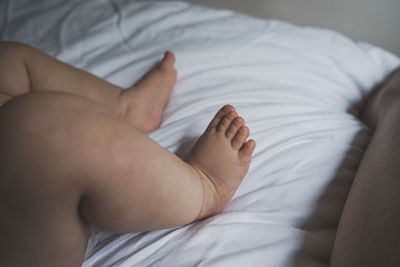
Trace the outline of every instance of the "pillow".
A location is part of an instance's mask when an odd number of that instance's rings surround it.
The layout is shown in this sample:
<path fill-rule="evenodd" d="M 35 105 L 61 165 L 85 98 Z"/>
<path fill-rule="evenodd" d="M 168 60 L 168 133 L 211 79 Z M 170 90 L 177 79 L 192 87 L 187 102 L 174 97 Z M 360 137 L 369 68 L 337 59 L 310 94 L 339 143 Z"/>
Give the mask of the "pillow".
<path fill-rule="evenodd" d="M 161 59 L 164 51 L 169 50 L 175 52 L 178 82 L 164 112 L 162 126 L 148 136 L 179 156 L 184 157 L 218 109 L 228 103 L 234 105 L 246 121 L 257 144 L 249 172 L 230 203 L 221 214 L 182 227 L 139 233 L 117 234 L 94 231 L 83 266 L 293 266 L 299 267 L 328 266 L 335 234 L 342 209 L 356 171 L 371 136 L 371 130 L 358 120 L 357 115 L 365 97 L 375 84 L 400 63 L 399 57 L 377 47 L 364 43 L 357 43 L 334 31 L 311 27 L 300 27 L 283 21 L 258 19 L 230 11 L 207 8 L 180 2 L 165 2 L 114 0 L 94 0 L 82 1 L 39 0 L 1 1 L 1 39 L 18 41 L 32 45 L 61 60 L 100 76 L 122 87 L 132 86 L 154 63 Z"/>

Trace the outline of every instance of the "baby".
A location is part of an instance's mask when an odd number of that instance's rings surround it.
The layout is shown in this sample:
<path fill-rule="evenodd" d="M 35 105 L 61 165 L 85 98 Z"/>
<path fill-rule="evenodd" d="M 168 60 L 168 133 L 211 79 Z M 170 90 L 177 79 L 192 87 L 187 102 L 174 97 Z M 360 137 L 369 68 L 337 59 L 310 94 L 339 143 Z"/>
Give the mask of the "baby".
<path fill-rule="evenodd" d="M 0 213 L 3 217 L 0 221 L 0 258 L 3 266 L 80 266 L 84 257 L 91 224 L 105 231 L 118 232 L 138 232 L 179 226 L 220 213 L 233 196 L 248 170 L 255 144 L 254 140 L 247 141 L 249 130 L 232 105 L 226 105 L 219 110 L 186 158 L 182 160 L 150 139 L 145 133 L 158 129 L 161 122 L 162 114 L 177 78 L 174 53 L 166 52 L 161 62 L 151 70 L 134 86 L 124 90 L 97 77 L 58 61 L 29 46 L 10 42 L 1 42 L 0 47 L 0 103 L 5 103 L 0 108 L 0 167 L 2 174 L 0 181 Z"/>

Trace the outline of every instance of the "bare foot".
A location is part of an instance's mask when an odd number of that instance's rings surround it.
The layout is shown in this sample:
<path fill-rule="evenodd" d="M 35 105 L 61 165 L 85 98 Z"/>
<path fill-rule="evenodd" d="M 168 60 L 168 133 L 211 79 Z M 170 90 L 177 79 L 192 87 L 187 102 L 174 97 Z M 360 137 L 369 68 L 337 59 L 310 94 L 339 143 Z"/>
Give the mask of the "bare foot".
<path fill-rule="evenodd" d="M 367 98 L 366 102 L 361 112 L 360 119 L 370 127 L 374 129 L 376 128 L 380 117 L 384 116 L 388 108 L 391 104 L 396 99 L 400 97 L 400 68 L 397 68 L 380 83 L 373 89 Z"/>
<path fill-rule="evenodd" d="M 194 167 L 201 177 L 203 189 L 203 206 L 197 219 L 204 218 L 219 213 L 229 202 L 247 173 L 253 152 L 255 148 L 255 140 L 245 141 L 249 135 L 249 129 L 244 124 L 243 118 L 239 117 L 233 106 L 227 105 L 220 109 L 203 134 L 198 140 L 185 160 Z"/>
<path fill-rule="evenodd" d="M 158 128 L 161 122 L 162 117 L 162 113 L 168 101 L 170 95 L 177 79 L 177 72 L 174 67 L 175 57 L 172 52 L 166 52 L 161 62 L 147 73 L 143 77 L 143 78 L 132 87 L 122 91 L 120 96 L 118 114 L 124 117 L 139 130 L 145 133 L 152 131 Z"/>

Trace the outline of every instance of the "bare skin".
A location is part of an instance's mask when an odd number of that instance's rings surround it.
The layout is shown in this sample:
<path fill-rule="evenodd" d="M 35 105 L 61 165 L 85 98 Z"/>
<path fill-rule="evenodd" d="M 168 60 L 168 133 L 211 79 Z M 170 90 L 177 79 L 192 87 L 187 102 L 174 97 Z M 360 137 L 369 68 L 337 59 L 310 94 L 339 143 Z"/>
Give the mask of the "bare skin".
<path fill-rule="evenodd" d="M 0 104 L 14 97 L 28 92 L 51 91 L 68 93 L 87 98 L 110 109 L 110 111 L 123 117 L 139 130 L 145 133 L 155 130 L 160 126 L 162 114 L 177 79 L 177 73 L 174 67 L 175 58 L 172 52 L 166 52 L 162 61 L 147 73 L 133 86 L 124 90 L 117 86 L 86 72 L 82 71 L 49 56 L 34 48 L 19 43 L 9 42 L 0 42 L 0 65 L 1 69 L 0 78 Z"/>
<path fill-rule="evenodd" d="M 176 80 L 176 71 L 173 66 L 175 60 L 172 53 L 167 53 L 161 63 L 152 70 L 137 84 L 124 93 L 121 89 L 89 74 L 52 59 L 32 48 L 6 42 L 0 49 L 0 65 L 7 70 L 0 72 L 0 89 L 4 100 L 9 100 L 0 109 L 0 167 L 2 174 L 0 181 L 0 236 L 0 257 L 4 266 L 80 266 L 84 257 L 90 225 L 112 232 L 136 232 L 180 226 L 218 213 L 225 207 L 246 175 L 255 145 L 253 140 L 246 141 L 250 131 L 232 106 L 227 105 L 220 109 L 185 160 L 180 159 L 142 133 L 157 129 L 161 121 L 163 111 Z M 40 75 L 43 70 L 53 72 L 42 79 Z M 18 53 L 10 53 L 10 49 L 15 49 Z M 39 65 L 42 70 L 33 70 Z"/>
<path fill-rule="evenodd" d="M 340 220 L 332 254 L 330 267 L 375 267 L 379 266 L 392 267 L 400 266 L 400 256 L 399 252 L 400 242 L 400 211 L 399 207 L 400 199 L 400 138 L 400 67 L 373 90 L 361 114 L 361 119 L 375 131 L 362 160 L 350 191 Z"/>

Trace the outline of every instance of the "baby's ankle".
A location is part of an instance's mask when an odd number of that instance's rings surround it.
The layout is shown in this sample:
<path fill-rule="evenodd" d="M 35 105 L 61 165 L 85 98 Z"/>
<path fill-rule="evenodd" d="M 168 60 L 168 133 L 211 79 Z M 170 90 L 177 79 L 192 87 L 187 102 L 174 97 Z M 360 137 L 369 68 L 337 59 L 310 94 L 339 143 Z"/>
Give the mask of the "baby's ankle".
<path fill-rule="evenodd" d="M 123 117 L 126 115 L 129 104 L 129 100 L 127 94 L 126 95 L 127 91 L 125 90 L 121 90 L 117 98 L 117 100 L 115 108 L 115 113 L 120 116 Z"/>
<path fill-rule="evenodd" d="M 189 163 L 192 167 L 195 172 L 195 175 L 198 177 L 201 184 L 202 196 L 203 196 L 201 208 L 195 220 L 203 219 L 214 215 L 218 213 L 217 207 L 218 199 L 218 194 L 215 183 L 209 179 L 207 175 L 202 171 L 200 167 L 195 164 Z"/>

